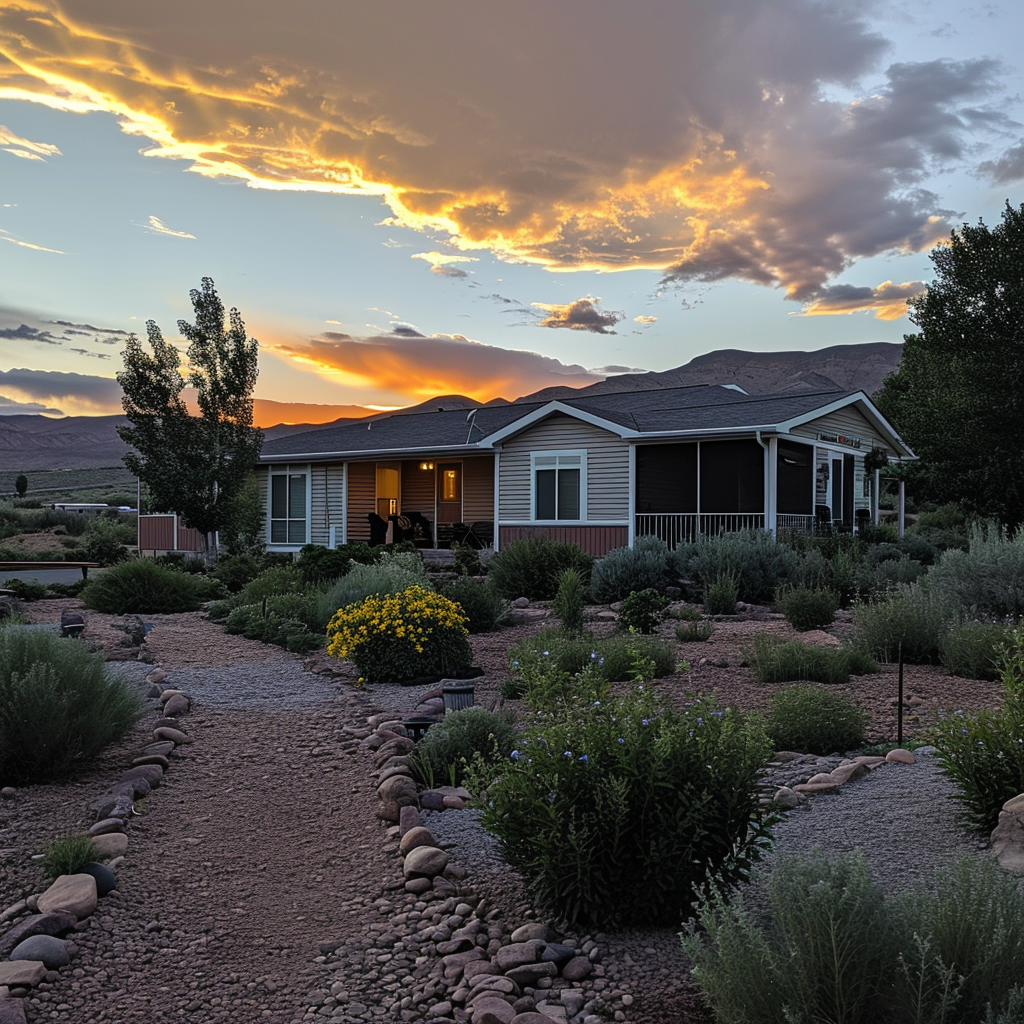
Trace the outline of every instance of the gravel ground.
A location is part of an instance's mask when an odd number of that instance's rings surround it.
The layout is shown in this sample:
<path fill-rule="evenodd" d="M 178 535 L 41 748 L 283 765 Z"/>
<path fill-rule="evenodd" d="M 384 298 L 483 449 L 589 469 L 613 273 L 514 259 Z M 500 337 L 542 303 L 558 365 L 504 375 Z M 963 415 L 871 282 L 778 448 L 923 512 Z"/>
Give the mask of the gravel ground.
<path fill-rule="evenodd" d="M 377 902 L 395 889 L 400 865 L 376 815 L 370 761 L 349 731 L 377 710 L 408 712 L 422 690 L 379 687 L 369 694 L 355 690 L 345 672 L 334 682 L 305 670 L 300 658 L 233 636 L 195 615 L 157 616 L 145 648 L 168 672 L 166 683 L 194 697 L 194 712 L 184 721 L 196 742 L 177 749 L 164 784 L 144 800 L 144 814 L 132 822 L 128 855 L 119 872 L 120 885 L 75 940 L 79 951 L 72 964 L 26 1000 L 30 1021 L 158 1023 L 177 1021 L 297 1024 L 322 1005 L 325 990 L 337 995 L 321 1014 L 345 1021 L 392 1020 L 378 998 L 387 978 L 374 969 Z M 820 795 L 782 820 L 774 831 L 778 853 L 819 845 L 832 850 L 864 849 L 877 876 L 895 891 L 961 853 L 983 856 L 976 839 L 954 828 L 950 786 L 927 754 L 913 766 L 887 766 L 833 794 Z M 44 888 L 42 872 L 30 858 L 59 835 L 85 830 L 92 821 L 85 806 L 128 765 L 157 714 L 156 703 L 134 734 L 69 783 L 25 788 L 14 801 L 0 803 L 0 906 Z M 675 929 L 639 929 L 596 938 L 611 984 L 632 992 L 631 1024 L 703 1021 L 687 979 Z M 657 684 L 670 701 L 696 689 L 711 691 L 737 706 L 763 706 L 772 689 L 754 685 L 739 652 L 755 630 L 792 635 L 784 621 L 765 617 L 719 625 L 711 641 L 679 648 L 695 668 Z M 431 816 L 428 825 L 469 872 L 468 884 L 514 921 L 526 917 L 528 901 L 520 881 L 502 862 L 470 811 Z M 906 677 L 918 729 L 941 707 L 977 707 L 996 703 L 998 687 L 944 676 L 938 670 L 911 668 Z M 496 699 L 509 645 L 539 627 L 535 620 L 474 641 L 477 662 L 486 670 L 477 686 L 479 704 Z M 887 671 L 851 682 L 849 689 L 872 710 L 872 729 L 881 737 L 894 731 L 894 674 Z M 116 620 L 87 612 L 87 636 L 114 656 L 126 654 Z M 29 607 L 36 621 L 53 622 L 68 602 L 40 602 Z M 339 947 L 343 965 L 318 963 L 324 943 Z M 120 670 L 140 680 L 151 667 L 126 660 Z"/>

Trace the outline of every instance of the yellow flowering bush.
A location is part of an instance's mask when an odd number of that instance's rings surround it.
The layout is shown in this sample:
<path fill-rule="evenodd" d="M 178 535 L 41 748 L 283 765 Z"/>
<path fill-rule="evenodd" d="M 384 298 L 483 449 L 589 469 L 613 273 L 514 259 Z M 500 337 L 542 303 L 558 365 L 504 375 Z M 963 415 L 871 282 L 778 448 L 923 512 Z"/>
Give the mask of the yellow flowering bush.
<path fill-rule="evenodd" d="M 396 681 L 422 676 L 442 676 L 454 674 L 469 667 L 472 655 L 468 640 L 467 619 L 458 604 L 421 586 L 413 585 L 398 593 L 373 596 L 339 609 L 330 620 L 327 629 L 329 655 L 353 661 L 367 682 Z"/>

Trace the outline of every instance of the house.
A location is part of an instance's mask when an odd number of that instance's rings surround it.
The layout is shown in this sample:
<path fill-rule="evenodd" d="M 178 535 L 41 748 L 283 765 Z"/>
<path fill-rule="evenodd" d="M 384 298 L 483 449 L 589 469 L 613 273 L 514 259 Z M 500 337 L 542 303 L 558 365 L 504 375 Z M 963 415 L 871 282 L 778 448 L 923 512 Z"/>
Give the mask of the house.
<path fill-rule="evenodd" d="M 697 535 L 747 529 L 806 532 L 823 523 L 851 528 L 877 519 L 877 472 L 869 467 L 882 454 L 897 462 L 916 458 L 863 392 L 828 391 L 751 396 L 732 386 L 698 385 L 596 394 L 466 409 L 443 406 L 310 430 L 265 443 L 258 475 L 267 513 L 266 539 L 269 550 L 294 551 L 306 543 L 333 545 L 354 541 L 380 541 L 389 522 L 392 536 L 414 536 L 422 546 L 445 546 L 456 540 L 501 547 L 521 537 L 541 535 L 570 542 L 597 556 L 649 533 L 674 546 Z"/>

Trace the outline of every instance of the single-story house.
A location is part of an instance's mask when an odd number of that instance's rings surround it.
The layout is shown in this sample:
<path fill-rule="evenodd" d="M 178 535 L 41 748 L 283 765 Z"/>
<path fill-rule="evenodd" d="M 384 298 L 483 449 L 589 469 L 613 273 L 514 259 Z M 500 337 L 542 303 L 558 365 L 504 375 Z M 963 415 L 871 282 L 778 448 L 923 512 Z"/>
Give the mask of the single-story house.
<path fill-rule="evenodd" d="M 501 547 L 520 537 L 540 535 L 575 543 L 596 556 L 646 535 L 660 536 L 671 546 L 700 534 L 752 528 L 806 532 L 825 523 L 852 528 L 877 518 L 877 462 L 916 457 L 863 392 L 829 391 L 752 396 L 733 386 L 700 385 L 596 394 L 583 392 L 577 397 L 466 408 L 445 406 L 309 430 L 265 443 L 258 472 L 266 513 L 267 549 L 295 552 L 305 543 L 332 545 L 355 541 L 381 541 L 390 521 L 389 537 L 412 536 L 423 546 L 446 546 L 453 540 Z"/>

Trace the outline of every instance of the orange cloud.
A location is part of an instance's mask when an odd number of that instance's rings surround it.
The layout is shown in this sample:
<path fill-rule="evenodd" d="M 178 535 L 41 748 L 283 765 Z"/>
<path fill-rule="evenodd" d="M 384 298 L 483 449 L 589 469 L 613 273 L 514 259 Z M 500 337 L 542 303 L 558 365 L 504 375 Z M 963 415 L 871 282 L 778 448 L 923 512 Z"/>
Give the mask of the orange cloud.
<path fill-rule="evenodd" d="M 802 315 L 809 316 L 847 314 L 858 312 L 873 312 L 876 318 L 884 321 L 895 320 L 907 314 L 907 300 L 924 292 L 927 286 L 921 281 L 905 282 L 901 284 L 886 281 L 875 288 L 838 285 L 823 289 L 819 296 L 806 304 L 802 310 Z"/>
<path fill-rule="evenodd" d="M 253 188 L 381 195 L 392 211 L 391 223 L 438 233 L 458 251 L 488 250 L 509 261 L 534 263 L 555 271 L 657 268 L 669 283 L 739 278 L 782 288 L 787 297 L 804 303 L 860 256 L 921 250 L 949 232 L 948 215 L 928 189 L 913 187 L 935 168 L 959 160 L 997 77 L 993 64 L 984 60 L 894 64 L 868 101 L 842 104 L 825 99 L 830 82 L 851 88 L 876 65 L 886 41 L 842 7 L 805 0 L 720 0 L 715 5 L 645 0 L 626 9 L 608 0 L 520 0 L 511 31 L 507 6 L 439 7 L 412 0 L 381 4 L 326 4 L 319 0 L 253 0 L 240 20 L 237 5 L 181 0 L 173 4 L 110 4 L 87 0 L 0 0 L 0 98 L 27 100 L 74 112 L 113 112 L 126 132 L 146 140 L 146 156 L 187 160 L 195 173 L 241 179 Z M 451 259 L 431 264 L 436 273 L 458 276 Z M 458 58 L 439 60 L 458 36 Z"/>
<path fill-rule="evenodd" d="M 580 387 L 603 379 L 604 375 L 536 353 L 503 349 L 478 343 L 459 335 L 423 335 L 409 328 L 398 334 L 359 338 L 331 332 L 301 342 L 278 342 L 264 347 L 303 365 L 339 385 L 398 396 L 404 404 L 414 404 L 431 397 L 460 393 L 483 403 L 497 397 L 511 399 L 554 385 Z"/>

